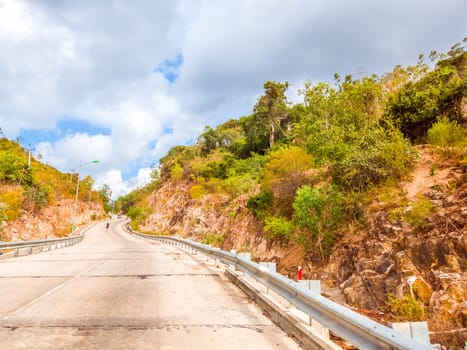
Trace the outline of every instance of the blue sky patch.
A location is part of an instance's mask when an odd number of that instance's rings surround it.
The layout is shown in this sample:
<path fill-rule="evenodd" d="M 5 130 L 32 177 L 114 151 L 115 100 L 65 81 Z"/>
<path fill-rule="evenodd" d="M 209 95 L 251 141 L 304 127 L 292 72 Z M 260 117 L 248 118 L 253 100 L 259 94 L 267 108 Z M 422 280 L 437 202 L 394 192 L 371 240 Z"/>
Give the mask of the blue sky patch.
<path fill-rule="evenodd" d="M 20 143 L 24 145 L 35 145 L 41 142 L 48 142 L 53 143 L 64 137 L 64 135 L 68 134 L 85 133 L 89 135 L 94 135 L 99 134 L 106 135 L 110 135 L 111 129 L 93 124 L 86 121 L 74 119 L 59 121 L 57 127 L 52 130 L 28 129 L 21 129 L 19 135 L 18 135 Z"/>
<path fill-rule="evenodd" d="M 171 84 L 175 82 L 178 79 L 179 75 L 180 68 L 183 64 L 183 56 L 180 52 L 176 57 L 175 59 L 171 60 L 172 59 L 167 59 L 165 60 L 155 68 L 154 69 L 154 73 L 161 73 L 167 81 Z"/>

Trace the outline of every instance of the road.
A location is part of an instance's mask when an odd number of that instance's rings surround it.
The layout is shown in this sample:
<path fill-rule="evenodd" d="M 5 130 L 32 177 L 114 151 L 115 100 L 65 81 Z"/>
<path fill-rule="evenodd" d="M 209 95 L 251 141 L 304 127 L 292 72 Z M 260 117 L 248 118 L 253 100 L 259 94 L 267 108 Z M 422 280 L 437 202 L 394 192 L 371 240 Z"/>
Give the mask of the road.
<path fill-rule="evenodd" d="M 82 242 L 74 246 L 22 257 L 0 260 L 0 344 L 3 349 L 247 349 L 300 349 L 298 345 L 275 325 L 235 286 L 226 280 L 221 271 L 202 263 L 203 259 L 199 256 L 193 256 L 173 247 L 135 237 L 122 230 L 122 221 L 112 221 L 109 231 L 105 229 L 105 223 L 100 223 L 90 229 Z"/>

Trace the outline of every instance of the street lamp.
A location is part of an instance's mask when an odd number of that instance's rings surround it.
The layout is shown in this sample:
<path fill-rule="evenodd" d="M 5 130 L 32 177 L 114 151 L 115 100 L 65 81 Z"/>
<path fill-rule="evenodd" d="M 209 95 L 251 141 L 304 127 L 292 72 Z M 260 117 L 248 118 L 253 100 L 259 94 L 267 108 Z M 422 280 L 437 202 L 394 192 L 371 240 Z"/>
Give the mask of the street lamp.
<path fill-rule="evenodd" d="M 79 169 L 84 166 L 88 164 L 95 163 L 99 163 L 99 160 L 95 160 L 82 164 L 80 163 L 79 167 L 75 169 L 77 172 L 77 180 L 75 196 L 74 208 L 73 209 L 72 224 L 71 233 L 73 233 L 75 228 L 75 219 L 76 215 L 78 198 L 79 184 Z"/>

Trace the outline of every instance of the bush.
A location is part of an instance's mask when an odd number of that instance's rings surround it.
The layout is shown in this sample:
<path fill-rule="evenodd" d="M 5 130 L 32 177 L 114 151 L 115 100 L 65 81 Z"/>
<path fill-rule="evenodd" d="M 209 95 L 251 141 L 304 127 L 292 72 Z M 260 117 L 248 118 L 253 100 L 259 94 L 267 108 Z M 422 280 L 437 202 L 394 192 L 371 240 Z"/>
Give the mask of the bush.
<path fill-rule="evenodd" d="M 251 210 L 254 214 L 255 216 L 259 218 L 264 217 L 264 212 L 271 208 L 273 199 L 272 193 L 269 191 L 261 190 L 258 195 L 250 197 L 247 202 L 247 208 Z"/>
<path fill-rule="evenodd" d="M 190 195 L 191 199 L 198 199 L 202 197 L 206 194 L 206 191 L 202 185 L 193 185 L 190 189 Z"/>
<path fill-rule="evenodd" d="M 23 191 L 21 187 L 14 187 L 16 188 L 11 188 L 6 191 L 8 192 L 0 193 L 0 202 L 2 205 L 1 211 L 3 216 L 6 221 L 12 221 L 19 217 L 21 213 L 21 210 L 24 197 L 23 196 Z"/>
<path fill-rule="evenodd" d="M 306 185 L 298 189 L 293 205 L 294 211 L 294 218 L 296 223 L 309 231 L 312 237 L 316 239 L 320 248 L 321 258 L 322 259 L 329 255 L 331 248 L 335 242 L 336 238 L 335 233 L 337 227 L 341 224 L 344 217 L 344 212 L 342 206 L 344 199 L 341 193 L 332 186 L 311 188 L 310 186 Z"/>
<path fill-rule="evenodd" d="M 30 211 L 34 211 L 39 210 L 49 204 L 51 200 L 50 191 L 50 186 L 40 186 L 36 184 L 31 185 L 33 186 L 26 186 L 24 193 L 24 208 Z"/>
<path fill-rule="evenodd" d="M 212 246 L 215 247 L 220 247 L 224 241 L 225 240 L 225 236 L 223 235 L 218 235 L 211 233 L 208 233 L 204 234 L 202 241 L 203 244 L 207 244 Z"/>
<path fill-rule="evenodd" d="M 387 298 L 386 305 L 389 309 L 394 315 L 398 321 L 421 321 L 425 319 L 425 312 L 424 307 L 422 302 L 417 300 L 409 294 L 405 294 L 402 298 L 398 299 L 392 294 L 388 294 Z"/>
<path fill-rule="evenodd" d="M 299 147 L 294 146 L 290 147 L 282 147 L 270 154 L 270 162 L 265 166 L 264 173 L 264 179 L 261 186 L 266 190 L 271 191 L 276 205 L 281 208 L 283 212 L 290 212 L 295 193 L 298 188 L 307 181 L 306 171 L 312 168 L 312 157 L 303 149 Z"/>
<path fill-rule="evenodd" d="M 429 227 L 429 223 L 428 218 L 436 211 L 436 206 L 427 198 L 421 198 L 421 199 L 413 203 L 402 215 L 405 221 L 410 224 L 415 231 L 425 231 Z"/>
<path fill-rule="evenodd" d="M 290 241 L 292 235 L 295 229 L 293 222 L 287 220 L 286 218 L 282 217 L 269 216 L 265 220 L 265 224 L 264 229 L 268 234 L 268 238 L 286 243 Z"/>
<path fill-rule="evenodd" d="M 147 218 L 152 212 L 150 208 L 144 207 L 134 207 L 128 210 L 127 216 L 131 218 L 132 220 L 131 225 L 130 223 L 131 228 L 135 229 L 136 231 L 139 227 L 139 224 Z"/>
<path fill-rule="evenodd" d="M 454 156 L 457 154 L 462 152 L 462 148 L 463 148 L 467 145 L 466 139 L 467 135 L 466 130 L 455 121 L 451 121 L 446 118 L 440 118 L 428 131 L 428 143 L 434 146 L 444 148 L 443 153 L 448 156 Z"/>
<path fill-rule="evenodd" d="M 370 186 L 380 184 L 390 179 L 397 179 L 406 174 L 415 159 L 415 153 L 409 143 L 405 141 L 400 133 L 396 132 L 389 132 L 379 128 L 375 128 L 362 135 L 358 141 L 353 144 L 348 146 L 341 158 L 333 165 L 332 170 L 333 179 L 339 184 L 347 188 L 359 191 L 364 191 Z"/>
<path fill-rule="evenodd" d="M 171 167 L 170 172 L 170 178 L 177 181 L 182 179 L 183 175 L 183 169 L 181 165 L 177 163 Z"/>
<path fill-rule="evenodd" d="M 247 174 L 243 175 L 229 177 L 223 181 L 223 186 L 226 191 L 234 198 L 238 197 L 238 196 L 248 192 L 252 187 L 255 183 L 254 179 L 253 179 Z"/>

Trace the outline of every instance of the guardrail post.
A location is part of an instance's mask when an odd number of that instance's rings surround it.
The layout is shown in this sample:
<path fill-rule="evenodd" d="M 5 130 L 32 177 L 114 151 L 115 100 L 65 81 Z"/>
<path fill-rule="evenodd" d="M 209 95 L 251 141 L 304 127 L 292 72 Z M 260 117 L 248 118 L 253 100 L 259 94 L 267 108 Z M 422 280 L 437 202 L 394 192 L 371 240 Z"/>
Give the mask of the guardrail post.
<path fill-rule="evenodd" d="M 209 261 L 209 256 L 210 255 L 206 254 L 206 261 Z M 207 244 L 205 246 L 208 248 L 212 248 L 212 246 Z"/>
<path fill-rule="evenodd" d="M 395 330 L 399 333 L 407 337 L 418 341 L 421 343 L 431 345 L 429 335 L 428 325 L 426 321 L 421 321 L 419 322 L 408 322 L 394 323 L 390 323 L 390 327 Z"/>
<path fill-rule="evenodd" d="M 300 286 L 302 286 L 310 290 L 312 293 L 321 294 L 321 291 L 320 280 L 299 280 L 298 282 Z M 309 318 L 309 324 L 321 335 L 328 339 L 330 338 L 329 334 L 329 330 L 320 323 L 310 317 Z"/>
<path fill-rule="evenodd" d="M 276 273 L 276 263 L 274 262 L 260 262 L 259 265 L 267 268 L 268 271 L 272 273 Z"/>
<path fill-rule="evenodd" d="M 271 273 L 276 273 L 276 263 L 274 262 L 261 262 L 258 264 L 262 267 L 264 267 Z M 269 295 L 269 289 L 270 288 L 266 287 L 266 294 Z"/>
<path fill-rule="evenodd" d="M 237 253 L 237 258 L 248 261 L 251 261 L 251 253 L 249 252 L 240 252 L 242 253 Z M 243 278 L 248 281 L 250 278 L 250 277 L 244 270 L 243 272 Z"/>
<path fill-rule="evenodd" d="M 217 264 L 217 258 L 218 257 L 214 256 L 214 265 L 216 268 Z M 217 247 L 213 247 L 212 249 L 219 251 L 221 251 L 221 249 Z"/>

